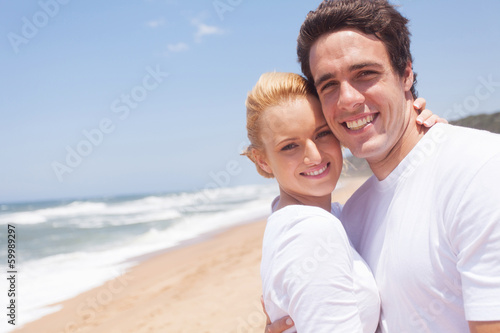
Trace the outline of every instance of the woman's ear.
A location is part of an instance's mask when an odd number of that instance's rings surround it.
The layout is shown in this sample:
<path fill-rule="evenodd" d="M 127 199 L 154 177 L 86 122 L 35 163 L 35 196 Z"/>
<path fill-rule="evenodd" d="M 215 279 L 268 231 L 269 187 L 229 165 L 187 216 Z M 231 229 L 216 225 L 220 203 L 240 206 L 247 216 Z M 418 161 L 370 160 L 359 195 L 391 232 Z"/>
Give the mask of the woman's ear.
<path fill-rule="evenodd" d="M 252 153 L 255 161 L 260 168 L 266 172 L 272 175 L 273 174 L 272 170 L 267 161 L 267 159 L 264 153 L 259 150 L 252 148 Z"/>

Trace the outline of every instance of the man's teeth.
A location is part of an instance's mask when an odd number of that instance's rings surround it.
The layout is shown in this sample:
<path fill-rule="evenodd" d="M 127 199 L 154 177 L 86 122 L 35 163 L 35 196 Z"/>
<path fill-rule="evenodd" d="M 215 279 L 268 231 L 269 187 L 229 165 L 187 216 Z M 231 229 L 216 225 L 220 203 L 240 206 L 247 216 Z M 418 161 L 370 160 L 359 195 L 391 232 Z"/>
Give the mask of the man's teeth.
<path fill-rule="evenodd" d="M 367 124 L 372 122 L 374 118 L 374 116 L 373 115 L 369 115 L 369 116 L 352 121 L 347 121 L 346 124 L 349 129 L 354 130 L 358 130 L 362 128 Z"/>
<path fill-rule="evenodd" d="M 313 172 L 304 172 L 305 175 L 310 176 L 316 176 L 323 173 L 326 169 L 327 169 L 328 165 L 324 165 L 326 166 L 321 169 Z"/>

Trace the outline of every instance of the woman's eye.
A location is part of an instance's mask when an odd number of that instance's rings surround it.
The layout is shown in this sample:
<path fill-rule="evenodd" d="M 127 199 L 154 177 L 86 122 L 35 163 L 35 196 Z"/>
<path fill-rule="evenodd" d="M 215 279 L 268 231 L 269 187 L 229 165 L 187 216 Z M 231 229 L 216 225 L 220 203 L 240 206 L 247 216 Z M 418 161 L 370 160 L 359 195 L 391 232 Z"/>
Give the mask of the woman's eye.
<path fill-rule="evenodd" d="M 320 132 L 317 136 L 317 138 L 325 137 L 326 136 L 332 134 L 331 130 L 327 130 Z"/>
<path fill-rule="evenodd" d="M 281 152 L 282 151 L 290 150 L 296 147 L 296 145 L 292 143 L 290 144 L 289 144 L 281 148 Z"/>

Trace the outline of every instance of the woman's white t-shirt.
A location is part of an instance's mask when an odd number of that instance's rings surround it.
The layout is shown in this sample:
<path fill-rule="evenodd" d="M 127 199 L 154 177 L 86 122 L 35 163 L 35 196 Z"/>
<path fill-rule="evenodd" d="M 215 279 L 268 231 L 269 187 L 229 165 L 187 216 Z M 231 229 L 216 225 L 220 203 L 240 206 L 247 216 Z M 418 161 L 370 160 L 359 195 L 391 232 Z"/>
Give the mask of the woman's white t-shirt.
<path fill-rule="evenodd" d="M 271 320 L 273 321 L 290 314 L 296 326 L 285 332 L 355 332 L 372 333 L 376 331 L 380 313 L 380 301 L 377 287 L 370 269 L 352 246 L 341 223 L 336 216 L 340 215 L 341 205 L 332 204 L 332 213 L 318 207 L 301 205 L 290 205 L 272 213 L 268 220 L 264 235 L 261 268 L 261 274 L 265 306 Z"/>

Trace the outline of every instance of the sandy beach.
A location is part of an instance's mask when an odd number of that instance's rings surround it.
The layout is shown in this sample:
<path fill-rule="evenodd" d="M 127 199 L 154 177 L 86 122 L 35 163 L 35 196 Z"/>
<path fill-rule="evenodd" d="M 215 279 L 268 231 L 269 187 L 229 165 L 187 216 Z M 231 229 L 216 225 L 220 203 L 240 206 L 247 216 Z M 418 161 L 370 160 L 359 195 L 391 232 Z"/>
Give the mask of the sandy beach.
<path fill-rule="evenodd" d="M 61 333 L 80 332 L 105 333 L 132 332 L 136 333 L 147 332 L 263 332 L 265 320 L 260 304 L 261 286 L 259 271 L 261 252 L 262 237 L 266 221 L 258 221 L 253 223 L 238 226 L 196 242 L 148 257 L 125 274 L 98 287 L 62 303 L 63 309 L 28 324 L 13 332 Z M 364 181 L 366 177 L 342 178 L 343 187 L 333 193 L 333 201 L 345 202 L 349 197 Z"/>

